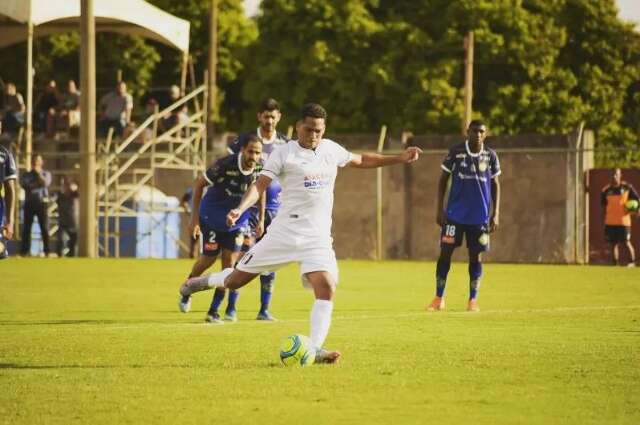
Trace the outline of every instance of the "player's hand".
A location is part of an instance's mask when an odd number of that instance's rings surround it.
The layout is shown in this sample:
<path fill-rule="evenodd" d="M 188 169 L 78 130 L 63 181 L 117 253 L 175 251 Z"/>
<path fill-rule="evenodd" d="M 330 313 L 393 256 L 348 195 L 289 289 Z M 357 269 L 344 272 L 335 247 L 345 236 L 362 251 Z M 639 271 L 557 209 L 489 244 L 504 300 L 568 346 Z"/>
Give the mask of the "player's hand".
<path fill-rule="evenodd" d="M 490 224 L 489 229 L 490 233 L 495 231 L 498 230 L 499 224 L 499 215 L 493 215 L 490 220 Z"/>
<path fill-rule="evenodd" d="M 192 221 L 190 224 L 190 233 L 193 239 L 197 239 L 201 233 L 200 227 L 198 223 Z"/>
<path fill-rule="evenodd" d="M 406 149 L 401 155 L 402 159 L 404 163 L 410 163 L 416 161 L 419 157 L 419 156 L 423 151 L 419 147 L 411 146 Z"/>
<path fill-rule="evenodd" d="M 265 229 L 264 222 L 265 221 L 261 220 L 256 224 L 255 230 L 256 236 L 258 239 L 262 237 L 264 233 Z"/>
<path fill-rule="evenodd" d="M 443 227 L 445 224 L 444 216 L 444 212 L 441 210 L 440 209 L 437 213 L 436 218 L 436 223 L 441 227 Z"/>
<path fill-rule="evenodd" d="M 1 230 L 2 234 L 5 239 L 10 240 L 13 238 L 13 227 L 14 227 L 12 222 L 7 222 L 2 228 Z"/>
<path fill-rule="evenodd" d="M 238 209 L 233 209 L 228 212 L 226 219 L 226 222 L 228 226 L 233 226 L 240 217 L 242 212 Z"/>

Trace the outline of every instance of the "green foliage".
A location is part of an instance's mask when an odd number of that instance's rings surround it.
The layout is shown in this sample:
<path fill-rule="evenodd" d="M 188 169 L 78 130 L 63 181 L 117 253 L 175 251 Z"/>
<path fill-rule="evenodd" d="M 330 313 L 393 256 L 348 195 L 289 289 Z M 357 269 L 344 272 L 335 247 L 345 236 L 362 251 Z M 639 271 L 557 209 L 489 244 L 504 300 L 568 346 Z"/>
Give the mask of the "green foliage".
<path fill-rule="evenodd" d="M 447 311 L 427 314 L 423 308 L 434 292 L 434 262 L 386 262 L 340 261 L 340 280 L 327 347 L 342 351 L 341 364 L 291 368 L 280 365 L 278 347 L 285 335 L 307 333 L 313 294 L 301 287 L 297 264 L 279 270 L 272 311 L 281 321 L 263 324 L 254 320 L 259 304 L 259 282 L 254 281 L 241 290 L 238 324 L 206 325 L 203 320 L 211 299 L 211 291 L 194 294 L 193 311 L 185 315 L 177 311 L 178 288 L 192 264 L 190 260 L 90 259 L 7 259 L 2 265 L 0 283 L 0 414 L 5 424 L 95 424 L 350 424 L 384 425 L 427 424 L 628 425 L 640 423 L 638 324 L 640 320 L 640 269 L 573 266 L 488 264 L 480 298 L 481 313 L 467 313 L 468 279 L 466 263 L 454 263 L 447 286 Z"/>
<path fill-rule="evenodd" d="M 475 35 L 474 78 L 474 116 L 486 119 L 493 134 L 541 133 L 552 134 L 572 132 L 582 121 L 596 132 L 599 165 L 640 166 L 640 153 L 637 149 L 640 126 L 640 33 L 618 18 L 615 3 L 610 0 L 278 0 L 263 0 L 260 17 L 250 20 L 243 15 L 242 0 L 219 0 L 218 129 L 237 129 L 255 126 L 255 106 L 266 96 L 280 99 L 285 113 L 283 127 L 293 122 L 301 104 L 309 100 L 325 104 L 330 112 L 329 132 L 376 132 L 386 123 L 394 134 L 406 129 L 418 133 L 459 133 L 463 111 L 464 57 L 463 38 L 472 29 Z M 162 87 L 179 83 L 182 56 L 170 47 L 133 37 L 99 34 L 98 86 L 110 90 L 119 68 L 138 97 L 151 86 Z M 34 55 L 37 87 L 53 77 L 59 81 L 78 77 L 78 34 L 68 34 L 36 40 Z M 197 82 L 201 84 L 208 61 L 210 0 L 150 0 L 154 5 L 191 22 L 191 49 Z M 24 92 L 25 43 L 4 49 L 0 58 L 0 75 L 5 81 L 14 80 Z"/>
<path fill-rule="evenodd" d="M 464 36 L 473 29 L 475 37 L 474 80 L 474 115 L 487 120 L 493 133 L 569 133 L 582 121 L 596 132 L 599 148 L 637 146 L 640 127 L 640 34 L 617 18 L 614 2 L 607 0 L 520 0 L 418 0 L 410 2 L 361 0 L 264 0 L 259 21 L 260 37 L 250 50 L 246 63 L 261 64 L 260 71 L 245 78 L 244 98 L 253 99 L 269 95 L 283 100 L 287 112 L 295 112 L 302 102 L 312 100 L 327 104 L 330 111 L 330 131 L 375 131 L 383 124 L 390 125 L 393 131 L 410 130 L 416 133 L 459 133 L 463 107 Z M 639 165 L 637 154 L 612 156 L 623 165 Z M 601 154 L 598 161 L 604 165 L 608 160 Z M 247 111 L 246 120 L 253 118 L 252 109 Z"/>
<path fill-rule="evenodd" d="M 254 21 L 244 16 L 242 0 L 218 0 L 218 71 L 217 76 L 218 96 L 217 125 L 226 126 L 230 123 L 237 125 L 237 118 L 242 103 L 238 91 L 238 78 L 244 67 L 240 59 L 241 51 L 257 39 L 257 27 Z M 191 26 L 190 53 L 193 59 L 196 80 L 198 84 L 202 84 L 205 70 L 208 66 L 209 42 L 209 14 L 210 0 L 194 0 L 179 2 L 172 0 L 151 0 L 150 2 L 164 10 L 190 22 Z M 159 86 L 179 83 L 182 58 L 168 47 L 160 45 L 156 47 L 163 59 L 162 66 L 157 69 L 154 78 L 154 85 Z"/>

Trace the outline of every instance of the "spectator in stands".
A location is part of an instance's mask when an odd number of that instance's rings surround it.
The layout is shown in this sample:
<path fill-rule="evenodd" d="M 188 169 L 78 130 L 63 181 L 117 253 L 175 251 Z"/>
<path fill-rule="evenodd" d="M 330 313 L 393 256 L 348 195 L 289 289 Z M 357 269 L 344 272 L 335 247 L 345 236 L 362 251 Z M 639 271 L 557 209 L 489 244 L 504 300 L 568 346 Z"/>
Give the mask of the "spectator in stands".
<path fill-rule="evenodd" d="M 12 134 L 16 134 L 24 124 L 25 103 L 21 94 L 17 92 L 15 84 L 11 82 L 7 82 L 5 89 L 4 98 L 2 111 L 0 113 L 0 118 L 2 119 L 4 131 Z"/>
<path fill-rule="evenodd" d="M 163 120 L 162 126 L 164 131 L 168 131 L 173 127 L 177 125 L 185 123 L 188 119 L 186 103 L 172 110 Z M 169 94 L 169 106 L 180 100 L 181 96 L 181 92 L 179 87 L 175 85 L 170 87 Z"/>
<path fill-rule="evenodd" d="M 68 80 L 67 90 L 62 97 L 61 108 L 58 116 L 59 120 L 58 128 L 68 132 L 72 129 L 77 129 L 80 124 L 80 93 L 77 88 L 76 84 L 74 80 Z"/>
<path fill-rule="evenodd" d="M 50 80 L 45 87 L 44 91 L 39 97 L 35 104 L 34 113 L 34 129 L 39 132 L 43 132 L 44 131 L 47 137 L 53 137 L 55 132 L 55 122 L 57 110 L 60 106 L 61 102 L 56 83 L 54 80 Z"/>
<path fill-rule="evenodd" d="M 57 252 L 59 257 L 65 256 L 74 258 L 77 239 L 77 232 L 76 219 L 78 208 L 78 187 L 76 183 L 71 181 L 68 177 L 64 176 L 61 179 L 61 188 L 57 195 L 56 201 L 58 208 L 58 213 Z M 64 240 L 65 236 L 67 239 L 66 250 Z"/>
<path fill-rule="evenodd" d="M 105 95 L 99 102 L 99 111 L 98 134 L 104 138 L 108 134 L 109 128 L 113 127 L 115 135 L 122 136 L 125 129 L 131 121 L 131 115 L 133 107 L 133 103 L 132 96 L 127 91 L 126 83 L 121 81 L 116 84 L 116 90 Z"/>
<path fill-rule="evenodd" d="M 24 217 L 22 236 L 21 255 L 28 256 L 31 248 L 31 232 L 34 216 L 36 216 L 40 227 L 44 254 L 48 257 L 49 251 L 48 214 L 47 210 L 49 198 L 48 189 L 52 181 L 52 174 L 48 171 L 44 170 L 44 161 L 41 155 L 35 155 L 32 160 L 32 167 L 31 171 L 23 173 L 20 178 L 20 183 L 25 192 L 24 207 L 23 213 Z"/>

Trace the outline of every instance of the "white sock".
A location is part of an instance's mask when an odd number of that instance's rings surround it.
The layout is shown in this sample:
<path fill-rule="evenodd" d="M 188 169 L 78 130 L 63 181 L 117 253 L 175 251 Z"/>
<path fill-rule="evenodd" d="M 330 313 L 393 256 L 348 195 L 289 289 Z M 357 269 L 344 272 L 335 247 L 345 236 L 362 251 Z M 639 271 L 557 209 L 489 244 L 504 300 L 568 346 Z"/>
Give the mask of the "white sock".
<path fill-rule="evenodd" d="M 310 337 L 311 341 L 317 349 L 322 348 L 322 347 L 328 334 L 331 323 L 333 305 L 333 301 L 323 300 L 316 300 L 311 310 L 310 317 Z"/>
<path fill-rule="evenodd" d="M 233 272 L 234 268 L 225 268 L 219 272 L 208 275 L 207 279 L 207 283 L 210 288 L 224 288 L 224 283 L 227 276 Z"/>

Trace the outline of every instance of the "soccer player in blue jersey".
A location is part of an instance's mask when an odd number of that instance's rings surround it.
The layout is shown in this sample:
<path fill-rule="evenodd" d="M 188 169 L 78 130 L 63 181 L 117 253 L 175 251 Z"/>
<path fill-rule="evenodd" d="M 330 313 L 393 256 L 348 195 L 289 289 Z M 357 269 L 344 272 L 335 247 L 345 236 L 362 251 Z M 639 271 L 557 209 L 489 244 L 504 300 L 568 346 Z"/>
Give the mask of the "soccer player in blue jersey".
<path fill-rule="evenodd" d="M 199 276 L 215 262 L 216 258 L 221 255 L 222 269 L 233 267 L 237 259 L 244 237 L 244 227 L 248 224 L 249 214 L 248 210 L 233 226 L 226 223 L 226 216 L 232 209 L 236 208 L 247 189 L 256 179 L 261 169 L 259 163 L 262 153 L 262 141 L 256 136 L 245 138 L 238 153 L 220 159 L 195 181 L 193 193 L 193 205 L 190 229 L 194 237 L 200 236 L 201 246 L 201 254 L 193 266 L 189 277 Z M 224 289 L 217 289 L 206 317 L 207 322 L 222 323 L 218 309 L 224 298 L 225 293 Z M 225 320 L 236 321 L 236 303 L 239 293 L 235 290 L 230 290 L 225 314 Z M 191 303 L 191 296 L 181 293 L 179 307 L 182 312 L 189 312 Z M 210 186 L 204 196 L 203 191 L 206 186 Z"/>
<path fill-rule="evenodd" d="M 10 151 L 0 144 L 0 181 L 4 189 L 0 201 L 0 259 L 5 259 L 8 255 L 8 251 L 6 245 L 6 241 L 12 239 L 14 226 L 13 219 L 15 210 L 17 169 L 15 161 Z M 0 120 L 0 133 L 1 135 L 2 123 Z"/>
<path fill-rule="evenodd" d="M 500 184 L 498 178 L 501 172 L 497 153 L 483 144 L 488 131 L 484 123 L 476 119 L 469 124 L 466 141 L 452 147 L 441 165 L 442 171 L 438 185 L 437 222 L 441 227 L 440 245 L 441 249 L 436 270 L 436 296 L 427 308 L 430 312 L 445 309 L 444 295 L 447 277 L 450 268 L 452 255 L 456 247 L 460 247 L 465 237 L 469 256 L 469 267 L 470 291 L 467 311 L 479 311 L 477 299 L 482 273 L 481 254 L 489 249 L 489 234 L 497 229 L 499 222 Z M 443 208 L 445 194 L 450 176 L 452 181 L 446 209 Z"/>
<path fill-rule="evenodd" d="M 257 136 L 263 143 L 262 157 L 263 164 L 275 148 L 286 144 L 289 140 L 284 134 L 277 132 L 276 127 L 281 118 L 279 103 L 274 99 L 268 98 L 261 103 L 257 116 L 259 127 L 255 130 L 242 134 L 233 142 L 229 148 L 230 153 L 237 153 L 244 142 L 247 138 Z M 250 209 L 249 226 L 245 235 L 245 242 L 242 248 L 243 253 L 248 251 L 254 243 L 260 240 L 275 217 L 280 206 L 280 198 L 281 186 L 277 179 L 273 179 L 265 192 L 265 209 L 255 206 Z M 275 272 L 265 272 L 260 275 L 260 309 L 257 315 L 256 320 L 275 321 L 275 317 L 270 314 L 269 309 L 275 282 Z"/>

